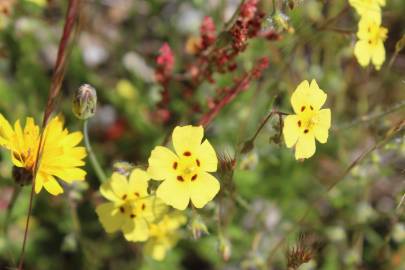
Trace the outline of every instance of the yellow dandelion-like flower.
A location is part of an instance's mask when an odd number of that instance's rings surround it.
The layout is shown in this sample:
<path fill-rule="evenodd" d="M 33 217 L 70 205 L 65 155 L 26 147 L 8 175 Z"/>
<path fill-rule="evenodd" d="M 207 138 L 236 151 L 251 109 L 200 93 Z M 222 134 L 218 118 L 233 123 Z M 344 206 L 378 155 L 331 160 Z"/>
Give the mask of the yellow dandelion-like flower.
<path fill-rule="evenodd" d="M 380 22 L 374 19 L 365 17 L 360 20 L 359 24 L 359 28 L 357 34 L 359 40 L 355 43 L 354 53 L 360 65 L 364 67 L 368 66 L 371 61 L 378 71 L 381 67 L 381 66 L 385 60 L 385 53 L 384 42 L 386 39 L 388 30 L 385 28 L 380 26 Z"/>
<path fill-rule="evenodd" d="M 315 152 L 316 148 L 315 143 L 315 138 L 321 143 L 326 143 L 328 136 L 328 131 L 331 125 L 331 113 L 330 109 L 321 109 L 326 100 L 327 96 L 318 86 L 315 80 L 312 80 L 311 84 L 306 80 L 299 84 L 291 98 L 291 104 L 296 115 L 288 115 L 284 120 L 284 124 L 283 131 L 285 142 L 288 148 L 295 146 L 295 155 L 296 159 L 303 159 L 311 157 Z"/>
<path fill-rule="evenodd" d="M 349 3 L 356 11 L 361 17 L 367 16 L 369 17 L 373 17 L 377 18 L 377 17 L 381 18 L 381 7 L 386 5 L 385 4 L 385 0 L 349 0 Z"/>
<path fill-rule="evenodd" d="M 178 231 L 179 228 L 186 223 L 187 217 L 179 213 L 173 213 L 175 214 L 166 215 L 157 223 L 150 225 L 150 237 L 148 241 L 145 246 L 145 253 L 147 254 L 157 261 L 161 261 L 165 258 L 166 254 L 170 249 L 174 247 L 179 239 L 180 235 Z"/>
<path fill-rule="evenodd" d="M 149 196 L 147 189 L 150 177 L 146 172 L 140 169 L 134 169 L 131 173 L 128 180 L 124 175 L 118 173 L 114 173 L 109 181 L 105 183 L 100 187 L 100 191 L 103 197 L 111 202 L 101 204 L 95 209 L 100 221 L 107 233 L 112 233 L 121 230 L 128 241 L 146 241 L 149 236 L 149 232 L 148 223 L 154 221 L 164 210 L 164 206 L 155 196 Z"/>
<path fill-rule="evenodd" d="M 217 165 L 218 161 L 215 151 L 207 139 L 202 142 L 204 131 L 202 126 L 189 126 L 175 127 L 172 136 L 173 144 L 176 154 L 169 149 L 165 147 L 158 146 L 153 150 L 149 159 L 149 166 L 148 171 L 152 178 L 156 180 L 164 180 L 159 186 L 156 193 L 157 197 L 161 198 L 166 204 L 170 205 L 179 210 L 183 210 L 188 206 L 190 199 L 194 206 L 198 208 L 204 207 L 207 203 L 213 199 L 220 189 L 220 185 L 217 179 L 209 173 L 217 171 Z"/>
<path fill-rule="evenodd" d="M 63 126 L 63 120 L 58 116 L 51 119 L 44 131 L 39 166 L 35 180 L 35 192 L 39 193 L 43 187 L 52 195 L 56 195 L 63 193 L 63 189 L 56 179 L 60 179 L 68 183 L 75 181 L 80 181 L 85 179 L 86 172 L 78 167 L 85 165 L 83 160 L 86 156 L 85 148 L 77 146 L 83 137 L 81 132 L 76 132 L 70 133 Z M 26 174 L 32 181 L 34 167 L 38 155 L 40 139 L 40 130 L 32 118 L 27 118 L 24 129 L 22 128 L 19 120 L 16 121 L 13 129 L 9 122 L 0 113 L 0 145 L 11 152 L 12 161 L 19 174 Z"/>

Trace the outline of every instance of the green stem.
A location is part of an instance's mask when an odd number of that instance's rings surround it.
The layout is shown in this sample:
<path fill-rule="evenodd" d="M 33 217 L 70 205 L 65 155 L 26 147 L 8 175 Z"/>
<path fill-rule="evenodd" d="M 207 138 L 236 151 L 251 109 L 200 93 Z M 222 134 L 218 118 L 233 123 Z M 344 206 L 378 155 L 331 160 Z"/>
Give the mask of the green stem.
<path fill-rule="evenodd" d="M 83 127 L 84 138 L 85 146 L 87 150 L 90 160 L 92 166 L 98 178 L 101 183 L 105 182 L 107 179 L 106 175 L 100 165 L 94 153 L 90 144 L 90 142 L 88 134 L 88 121 L 86 120 L 84 120 Z"/>

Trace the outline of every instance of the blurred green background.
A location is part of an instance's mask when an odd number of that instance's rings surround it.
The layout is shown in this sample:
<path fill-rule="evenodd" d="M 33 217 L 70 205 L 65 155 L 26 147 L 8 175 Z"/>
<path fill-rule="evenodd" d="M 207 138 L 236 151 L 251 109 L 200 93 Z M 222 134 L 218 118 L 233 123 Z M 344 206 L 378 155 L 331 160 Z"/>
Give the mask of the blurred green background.
<path fill-rule="evenodd" d="M 260 37 L 249 40 L 247 49 L 237 57 L 237 69 L 234 73 L 214 74 L 215 84 L 205 82 L 198 87 L 193 98 L 202 110 L 190 113 L 188 101 L 175 86 L 171 88 L 171 119 L 163 124 L 154 114 L 161 97 L 162 86 L 154 82 L 155 59 L 162 44 L 167 41 L 175 56 L 175 74 L 182 74 L 196 57 L 186 50 L 186 41 L 199 35 L 199 28 L 204 16 L 212 16 L 219 32 L 241 2 L 234 0 L 171 0 L 83 0 L 81 32 L 73 44 L 56 112 L 64 114 L 69 131 L 81 130 L 83 124 L 71 113 L 71 100 L 74 91 L 83 83 L 89 83 L 97 89 L 99 101 L 96 116 L 90 120 L 90 135 L 93 147 L 105 171 L 110 174 L 115 162 L 124 160 L 144 167 L 153 147 L 162 143 L 176 124 L 195 124 L 208 109 L 207 98 L 215 96 L 217 88 L 232 85 L 234 78 L 252 67 L 258 58 L 268 56 L 270 64 L 260 79 L 252 81 L 247 89 L 222 110 L 205 131 L 218 153 L 233 156 L 244 142 L 251 137 L 264 117 L 272 110 L 271 104 L 282 111 L 291 112 L 289 97 L 301 80 L 316 78 L 320 87 L 329 95 L 325 106 L 332 109 L 332 126 L 327 144 L 317 144 L 317 152 L 312 158 L 303 162 L 296 161 L 292 150 L 271 139 L 279 133 L 278 118 L 271 120 L 260 134 L 252 151 L 239 157 L 234 175 L 236 201 L 224 193 L 217 197 L 216 204 L 221 204 L 221 226 L 217 221 L 215 203 L 199 211 L 211 234 L 194 241 L 187 226 L 183 228 L 183 238 L 162 263 L 142 255 L 142 244 L 126 242 L 121 234 L 107 235 L 99 223 L 94 208 L 102 201 L 98 191 L 99 183 L 90 164 L 86 165 L 87 183 L 68 187 L 63 195 L 55 197 L 43 192 L 36 196 L 26 255 L 26 269 L 286 269 L 286 249 L 296 244 L 298 232 L 312 233 L 319 241 L 315 257 L 299 269 L 334 269 L 405 270 L 405 205 L 396 209 L 405 190 L 405 144 L 403 132 L 369 155 L 328 193 L 327 188 L 358 156 L 384 137 L 387 131 L 405 118 L 405 54 L 401 52 L 388 64 L 405 29 L 405 1 L 389 0 L 383 10 L 382 24 L 389 32 L 385 43 L 386 61 L 380 71 L 360 67 L 353 55 L 358 16 L 346 1 L 277 1 L 276 14 L 284 16 L 290 31 L 283 30 L 273 13 L 272 1 L 261 1 L 261 10 L 266 14 L 262 29 L 274 27 L 282 38 L 273 42 Z M 66 1 L 16 0 L 2 0 L 0 18 L 0 112 L 11 122 L 32 115 L 39 123 L 43 115 L 67 5 Z M 30 187 L 24 187 L 15 204 L 5 233 L 3 229 L 0 238 L 0 269 L 13 269 L 18 263 L 28 205 Z M 14 189 L 9 152 L 0 151 L 0 223 L 4 229 L 7 209 Z M 298 221 L 309 206 L 311 211 L 308 216 L 277 250 L 268 264 L 267 259 L 277 243 Z M 224 262 L 218 229 L 230 243 L 231 256 Z M 382 115 L 369 121 L 350 123 L 369 115 Z M 75 234 L 75 215 L 80 222 L 80 235 Z M 394 108 L 394 113 L 382 114 Z"/>

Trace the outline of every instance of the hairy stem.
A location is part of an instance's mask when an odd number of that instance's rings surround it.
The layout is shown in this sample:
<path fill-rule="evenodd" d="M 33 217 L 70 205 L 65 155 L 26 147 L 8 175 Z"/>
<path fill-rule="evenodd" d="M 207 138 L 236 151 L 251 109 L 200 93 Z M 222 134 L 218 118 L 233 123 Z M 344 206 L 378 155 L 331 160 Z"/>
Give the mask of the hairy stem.
<path fill-rule="evenodd" d="M 97 157 L 96 157 L 92 148 L 90 142 L 88 134 L 88 120 L 84 120 L 83 126 L 83 130 L 85 146 L 87 150 L 90 160 L 92 166 L 97 176 L 97 177 L 101 183 L 105 182 L 107 179 L 106 175 L 103 170 L 98 161 Z"/>

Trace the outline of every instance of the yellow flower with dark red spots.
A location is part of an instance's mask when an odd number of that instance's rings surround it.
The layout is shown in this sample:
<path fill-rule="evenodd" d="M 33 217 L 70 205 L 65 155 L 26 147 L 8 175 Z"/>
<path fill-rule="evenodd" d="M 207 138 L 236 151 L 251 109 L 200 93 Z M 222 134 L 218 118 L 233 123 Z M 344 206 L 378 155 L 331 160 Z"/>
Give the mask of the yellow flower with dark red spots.
<path fill-rule="evenodd" d="M 211 173 L 216 171 L 218 162 L 215 151 L 207 139 L 203 141 L 204 130 L 202 126 L 179 126 L 174 129 L 172 136 L 173 145 L 176 153 L 165 147 L 159 146 L 155 147 L 150 156 L 148 172 L 154 180 L 164 180 L 159 186 L 156 192 L 157 197 L 161 198 L 166 204 L 170 205 L 179 210 L 183 210 L 188 206 L 190 199 L 195 208 L 201 208 L 214 198 L 220 189 L 220 185 L 218 181 Z"/>

